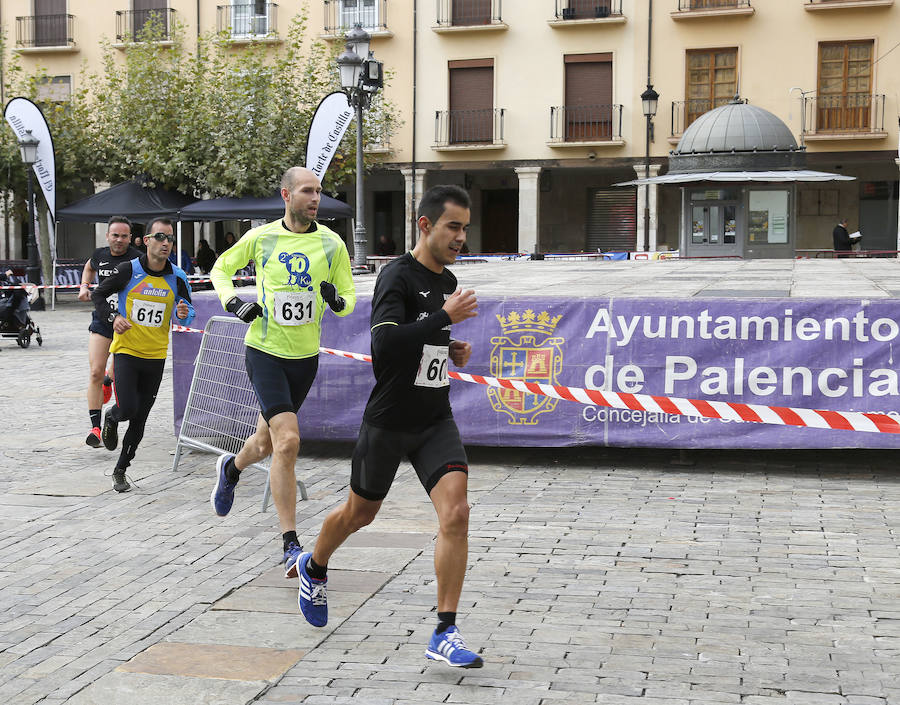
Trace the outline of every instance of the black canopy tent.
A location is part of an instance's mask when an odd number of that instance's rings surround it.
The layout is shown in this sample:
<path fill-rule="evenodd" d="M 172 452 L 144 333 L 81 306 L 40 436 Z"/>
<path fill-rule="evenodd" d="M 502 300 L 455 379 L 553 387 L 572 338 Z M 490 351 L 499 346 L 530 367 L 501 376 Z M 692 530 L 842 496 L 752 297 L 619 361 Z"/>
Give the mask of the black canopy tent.
<path fill-rule="evenodd" d="M 135 179 L 112 187 L 57 210 L 57 221 L 90 222 L 106 222 L 112 215 L 123 215 L 138 223 L 146 223 L 156 217 L 166 217 L 177 221 L 177 258 L 180 265 L 182 247 L 181 224 L 182 220 L 203 221 L 250 219 L 273 220 L 284 215 L 284 201 L 279 194 L 266 198 L 245 197 L 241 198 L 222 198 L 201 200 L 159 187 L 147 188 Z M 322 194 L 318 214 L 319 219 L 332 219 L 352 217 L 353 209 L 346 203 Z"/>
<path fill-rule="evenodd" d="M 56 216 L 58 221 L 87 222 L 106 222 L 112 215 L 123 215 L 135 222 L 144 223 L 155 217 L 177 218 L 180 211 L 187 205 L 197 200 L 193 197 L 158 187 L 146 188 L 137 181 L 131 180 L 112 187 L 57 210 Z"/>
<path fill-rule="evenodd" d="M 180 217 L 186 220 L 200 220 L 204 221 L 242 219 L 273 220 L 284 215 L 284 202 L 279 193 L 269 198 L 220 198 L 197 201 L 186 206 L 180 210 Z M 352 217 L 354 210 L 347 204 L 322 193 L 317 219 L 334 219 Z"/>

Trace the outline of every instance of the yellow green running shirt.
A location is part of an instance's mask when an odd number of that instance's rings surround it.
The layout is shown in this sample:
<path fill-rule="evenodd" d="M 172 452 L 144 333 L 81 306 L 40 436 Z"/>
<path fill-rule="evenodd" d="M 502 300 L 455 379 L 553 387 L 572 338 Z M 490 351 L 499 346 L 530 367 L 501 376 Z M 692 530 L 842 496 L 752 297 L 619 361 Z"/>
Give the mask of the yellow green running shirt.
<path fill-rule="evenodd" d="M 294 233 L 284 227 L 282 221 L 275 221 L 250 230 L 236 243 L 219 257 L 210 273 L 213 285 L 223 305 L 236 294 L 231 277 L 251 260 L 255 262 L 257 301 L 263 310 L 263 315 L 252 322 L 245 338 L 246 345 L 282 358 L 299 359 L 317 355 L 320 342 L 321 320 L 327 305 L 320 295 L 320 282 L 325 281 L 332 283 L 347 305 L 337 316 L 347 316 L 354 310 L 356 299 L 348 252 L 339 236 L 323 225 L 313 222 L 306 233 Z"/>

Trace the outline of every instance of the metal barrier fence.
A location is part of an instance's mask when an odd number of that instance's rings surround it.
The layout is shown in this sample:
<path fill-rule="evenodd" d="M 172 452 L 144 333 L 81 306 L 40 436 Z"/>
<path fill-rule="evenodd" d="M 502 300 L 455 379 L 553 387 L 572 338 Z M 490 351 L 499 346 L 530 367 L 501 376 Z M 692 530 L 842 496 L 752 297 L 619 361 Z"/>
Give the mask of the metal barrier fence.
<path fill-rule="evenodd" d="M 259 413 L 258 403 L 245 369 L 245 351 L 244 338 L 248 325 L 234 317 L 214 316 L 207 322 L 195 364 L 194 372 L 176 445 L 173 471 L 177 470 L 183 447 L 217 454 L 228 453 L 237 454 L 246 439 L 255 432 Z M 262 504 L 262 511 L 266 511 L 270 495 L 268 476 Z M 308 499 L 305 485 L 298 479 L 297 484 L 302 500 Z M 269 472 L 268 461 L 251 466 Z"/>

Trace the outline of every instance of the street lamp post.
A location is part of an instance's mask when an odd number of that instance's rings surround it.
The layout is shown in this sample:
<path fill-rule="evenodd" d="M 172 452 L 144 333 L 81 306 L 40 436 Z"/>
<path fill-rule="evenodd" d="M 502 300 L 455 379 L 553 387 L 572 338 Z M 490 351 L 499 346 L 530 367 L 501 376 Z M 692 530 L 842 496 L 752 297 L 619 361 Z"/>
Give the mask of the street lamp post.
<path fill-rule="evenodd" d="M 375 60 L 369 49 L 370 36 L 358 22 L 347 34 L 345 50 L 337 59 L 341 83 L 351 105 L 356 111 L 356 222 L 354 232 L 354 253 L 353 262 L 355 267 L 367 267 L 367 238 L 365 223 L 364 180 L 363 111 L 370 105 L 373 95 L 383 86 L 383 71 L 382 64 Z"/>
<path fill-rule="evenodd" d="M 646 118 L 646 135 L 645 168 L 645 179 L 649 179 L 650 153 L 650 145 L 653 139 L 653 128 L 652 119 L 655 115 L 657 111 L 659 95 L 653 88 L 653 86 L 648 82 L 647 88 L 641 95 L 643 113 Z M 643 232 L 649 249 L 649 225 L 650 219 L 649 196 L 650 185 L 645 183 L 644 224 Z"/>
<path fill-rule="evenodd" d="M 41 273 L 39 253 L 36 236 L 35 215 L 32 174 L 32 168 L 37 159 L 39 140 L 33 136 L 31 130 L 26 130 L 24 135 L 18 141 L 21 158 L 26 167 L 27 173 L 27 191 L 29 214 L 29 234 L 27 246 L 28 263 L 26 269 L 26 281 L 30 282 L 39 286 L 41 282 Z M 35 309 L 41 308 L 37 301 L 31 307 Z"/>

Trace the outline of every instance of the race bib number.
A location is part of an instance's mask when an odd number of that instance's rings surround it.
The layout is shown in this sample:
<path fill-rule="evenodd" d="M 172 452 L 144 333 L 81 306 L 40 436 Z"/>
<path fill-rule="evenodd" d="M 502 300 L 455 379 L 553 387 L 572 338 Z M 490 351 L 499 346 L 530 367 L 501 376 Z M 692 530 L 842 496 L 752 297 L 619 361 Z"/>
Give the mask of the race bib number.
<path fill-rule="evenodd" d="M 106 300 L 110 307 L 117 310 L 118 304 L 118 294 L 115 293 L 108 296 Z"/>
<path fill-rule="evenodd" d="M 429 345 L 424 345 L 418 372 L 414 382 L 414 386 L 436 388 L 448 386 L 449 382 L 447 371 L 448 361 L 448 347 Z"/>
<path fill-rule="evenodd" d="M 314 292 L 310 291 L 302 292 L 277 292 L 274 297 L 274 314 L 276 322 L 281 325 L 290 326 L 306 325 L 315 321 L 316 301 Z"/>
<path fill-rule="evenodd" d="M 166 308 L 165 302 L 156 302 L 134 299 L 132 305 L 130 318 L 133 322 L 139 325 L 147 327 L 159 327 L 163 325 Z"/>

